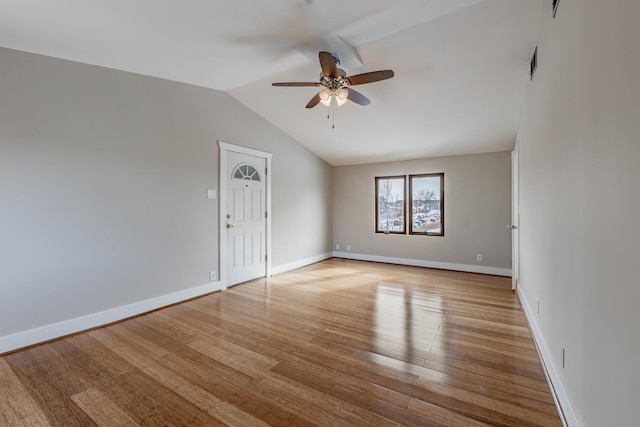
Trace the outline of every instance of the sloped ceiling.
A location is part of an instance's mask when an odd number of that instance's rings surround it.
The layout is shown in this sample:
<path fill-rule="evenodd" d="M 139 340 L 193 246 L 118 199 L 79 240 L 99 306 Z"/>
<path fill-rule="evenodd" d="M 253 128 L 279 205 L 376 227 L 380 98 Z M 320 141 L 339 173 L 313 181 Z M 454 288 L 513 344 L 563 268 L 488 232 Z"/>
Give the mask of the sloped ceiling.
<path fill-rule="evenodd" d="M 529 80 L 528 68 L 544 0 L 240 0 L 228 1 L 206 0 L 0 0 L 0 46 L 172 80 L 225 91 L 331 164 L 342 165 L 427 157 L 508 150 L 513 147 L 522 97 Z M 341 59 L 341 66 L 349 75 L 382 69 L 394 69 L 395 78 L 356 87 L 372 101 L 366 108 L 351 102 L 333 110 L 320 105 L 312 109 L 303 108 L 318 88 L 275 88 L 270 83 L 278 81 L 317 81 L 320 70 L 316 52 L 328 50 Z"/>

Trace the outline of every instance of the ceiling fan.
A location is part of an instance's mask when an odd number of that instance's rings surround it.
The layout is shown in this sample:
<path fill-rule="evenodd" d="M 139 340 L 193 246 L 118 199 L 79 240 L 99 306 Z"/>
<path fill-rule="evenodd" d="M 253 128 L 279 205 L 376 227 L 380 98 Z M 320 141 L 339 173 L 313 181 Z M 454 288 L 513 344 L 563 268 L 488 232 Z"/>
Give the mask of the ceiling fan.
<path fill-rule="evenodd" d="M 388 79 L 394 77 L 394 72 L 391 70 L 382 70 L 347 76 L 344 70 L 337 67 L 340 61 L 330 53 L 322 51 L 318 53 L 321 70 L 319 82 L 292 82 L 272 83 L 273 86 L 286 87 L 304 87 L 308 86 L 325 87 L 311 99 L 306 106 L 306 108 L 312 108 L 321 103 L 326 106 L 330 106 L 333 99 L 335 98 L 337 106 L 343 105 L 349 100 L 360 105 L 365 106 L 370 104 L 370 100 L 360 93 L 351 88 L 351 86 L 375 82 Z"/>

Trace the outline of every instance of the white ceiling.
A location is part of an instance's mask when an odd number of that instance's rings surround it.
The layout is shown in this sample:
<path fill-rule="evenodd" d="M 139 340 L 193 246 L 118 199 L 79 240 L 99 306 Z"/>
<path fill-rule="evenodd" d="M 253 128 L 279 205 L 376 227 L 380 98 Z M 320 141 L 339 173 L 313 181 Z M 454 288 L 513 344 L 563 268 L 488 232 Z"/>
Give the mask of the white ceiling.
<path fill-rule="evenodd" d="M 528 68 L 544 0 L 100 0 L 0 0 L 0 46 L 223 90 L 333 165 L 341 165 L 506 150 L 512 149 L 524 90 L 528 82 Z M 394 69 L 395 78 L 354 88 L 372 100 L 366 108 L 351 102 L 334 110 L 335 130 L 327 118 L 328 109 L 320 105 L 312 109 L 303 108 L 319 89 L 313 87 L 275 88 L 270 83 L 280 81 L 317 81 L 320 70 L 316 52 L 326 49 L 339 56 L 348 75 L 382 69 Z"/>

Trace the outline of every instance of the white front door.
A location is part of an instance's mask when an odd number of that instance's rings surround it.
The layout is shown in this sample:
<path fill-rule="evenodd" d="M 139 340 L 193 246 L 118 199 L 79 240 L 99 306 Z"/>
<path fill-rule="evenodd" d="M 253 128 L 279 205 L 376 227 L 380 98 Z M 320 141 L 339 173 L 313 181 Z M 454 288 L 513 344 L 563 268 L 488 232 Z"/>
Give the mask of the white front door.
<path fill-rule="evenodd" d="M 267 210 L 266 199 L 266 159 L 247 154 L 230 151 L 227 154 L 227 188 L 226 213 L 222 220 L 225 225 L 227 248 L 227 285 L 231 286 L 260 277 L 266 277 L 266 214 Z"/>

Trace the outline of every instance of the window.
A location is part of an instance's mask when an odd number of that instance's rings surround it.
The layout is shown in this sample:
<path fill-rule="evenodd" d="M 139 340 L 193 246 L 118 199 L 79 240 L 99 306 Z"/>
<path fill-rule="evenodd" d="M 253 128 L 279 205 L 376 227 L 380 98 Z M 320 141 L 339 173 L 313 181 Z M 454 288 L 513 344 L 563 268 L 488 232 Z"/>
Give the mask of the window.
<path fill-rule="evenodd" d="M 406 234 L 406 224 L 405 220 L 406 214 L 406 205 L 405 201 L 406 187 L 406 176 L 391 176 L 387 177 L 375 177 L 376 203 L 376 233 L 395 234 Z"/>
<path fill-rule="evenodd" d="M 243 179 L 247 180 L 260 181 L 260 175 L 254 167 L 250 165 L 245 163 L 246 164 L 241 164 L 236 167 L 232 175 L 236 179 Z"/>
<path fill-rule="evenodd" d="M 444 173 L 434 173 L 432 174 L 425 174 L 378 177 L 375 178 L 375 209 L 376 233 L 395 234 L 408 234 L 413 235 L 444 236 Z M 408 194 L 406 190 L 407 180 L 409 187 Z"/>
<path fill-rule="evenodd" d="M 444 173 L 431 174 L 409 175 L 409 202 L 412 214 L 410 224 L 410 234 L 421 235 L 429 235 L 444 236 Z"/>

